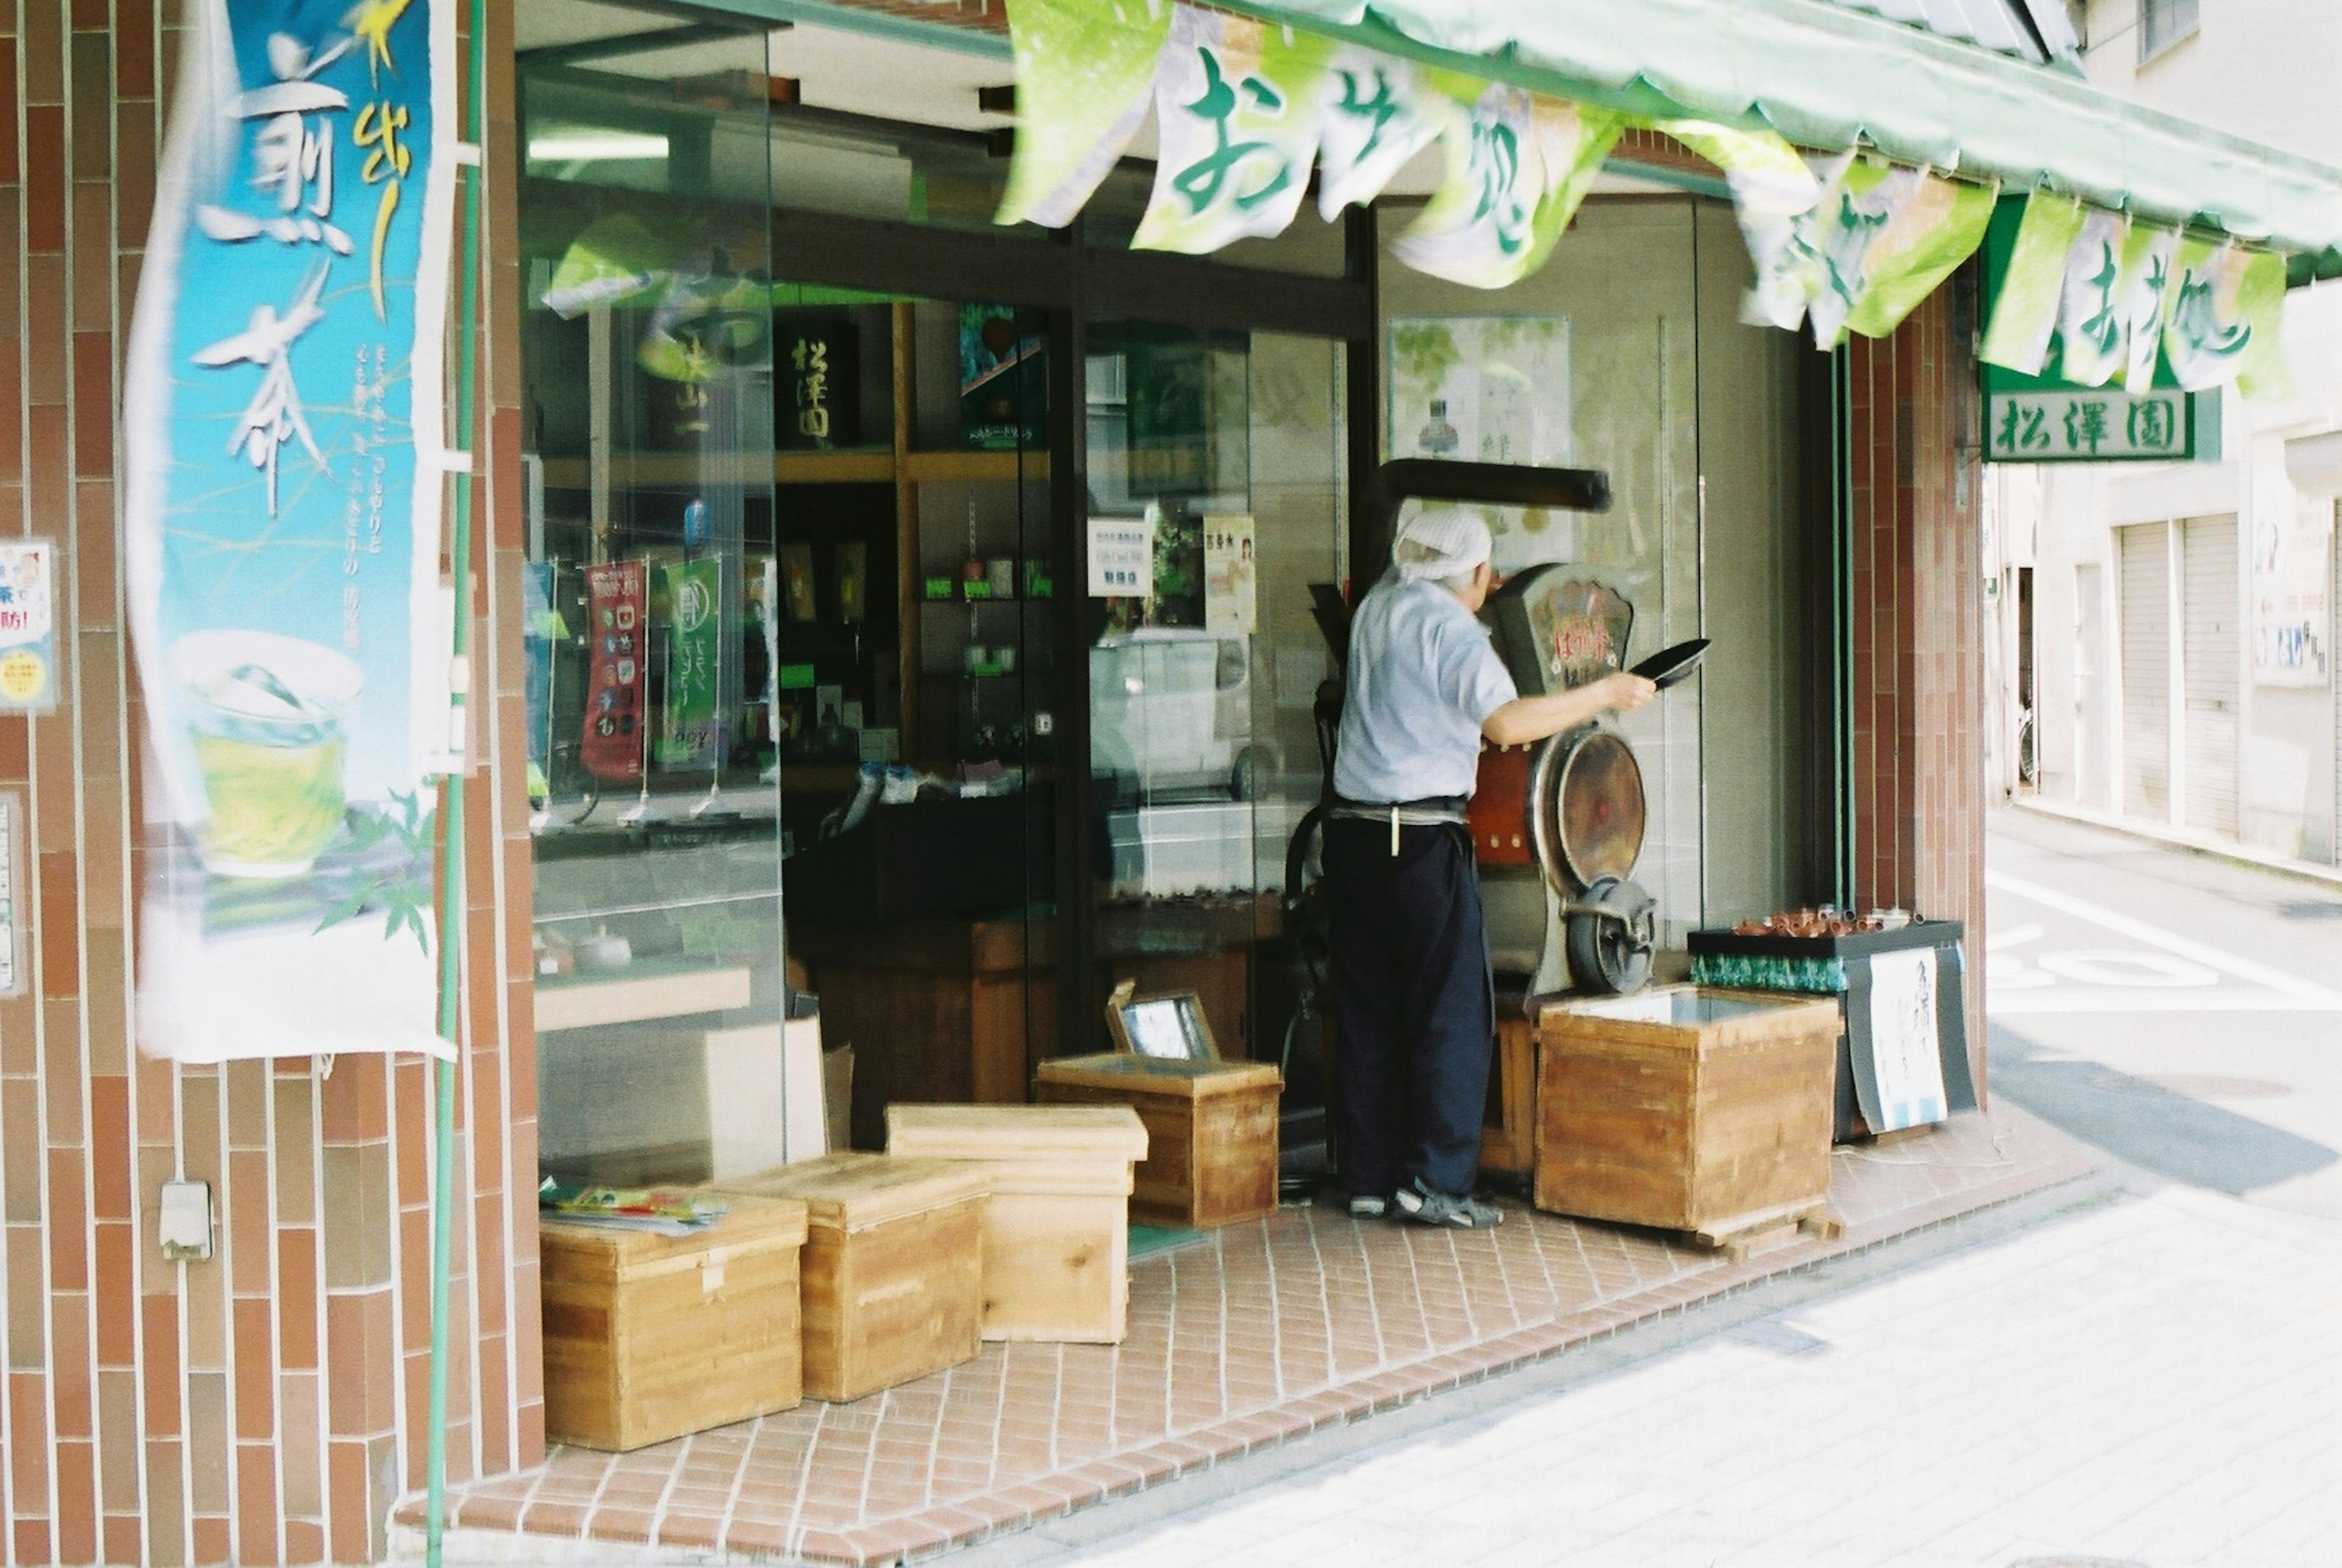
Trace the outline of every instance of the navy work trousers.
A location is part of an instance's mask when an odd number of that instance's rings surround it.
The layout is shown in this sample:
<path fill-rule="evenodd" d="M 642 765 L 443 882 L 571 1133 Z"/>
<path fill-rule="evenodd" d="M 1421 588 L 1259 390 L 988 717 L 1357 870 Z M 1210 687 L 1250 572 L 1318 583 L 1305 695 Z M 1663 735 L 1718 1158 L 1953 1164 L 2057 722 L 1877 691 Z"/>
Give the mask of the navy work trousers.
<path fill-rule="evenodd" d="M 1438 1193 L 1467 1194 L 1475 1183 L 1495 1034 L 1493 983 L 1479 886 L 1467 833 L 1457 825 L 1403 826 L 1395 854 L 1387 822 L 1336 817 L 1326 824 L 1323 861 L 1330 907 L 1332 987 L 1338 1026 L 1336 1140 L 1339 1183 L 1353 1194 L 1386 1196 L 1414 1179 Z"/>

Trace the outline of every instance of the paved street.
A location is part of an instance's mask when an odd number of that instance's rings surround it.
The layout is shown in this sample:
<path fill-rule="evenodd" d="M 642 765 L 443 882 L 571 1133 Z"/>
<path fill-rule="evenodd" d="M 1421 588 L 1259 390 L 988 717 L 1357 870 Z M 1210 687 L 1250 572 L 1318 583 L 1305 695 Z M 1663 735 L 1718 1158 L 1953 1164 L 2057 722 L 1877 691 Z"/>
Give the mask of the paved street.
<path fill-rule="evenodd" d="M 1993 1091 L 2105 1151 L 2107 1181 L 1890 1244 L 1498 1381 L 1302 1442 L 967 1554 L 972 1560 L 1124 1567 L 1196 1563 L 1781 1564 L 2304 1568 L 2342 1559 L 2342 1248 L 2337 1248 L 2337 1131 L 2342 1119 L 2342 891 L 2207 860 L 2027 814 L 1998 813 L 1991 844 Z"/>
<path fill-rule="evenodd" d="M 2027 1108 L 2151 1174 L 2263 1206 L 2342 1219 L 2342 1167 L 2334 1147 L 2342 1130 L 2342 891 L 2027 813 L 2005 811 L 1997 819 L 1988 864 L 1988 994 L 1994 1086 Z"/>

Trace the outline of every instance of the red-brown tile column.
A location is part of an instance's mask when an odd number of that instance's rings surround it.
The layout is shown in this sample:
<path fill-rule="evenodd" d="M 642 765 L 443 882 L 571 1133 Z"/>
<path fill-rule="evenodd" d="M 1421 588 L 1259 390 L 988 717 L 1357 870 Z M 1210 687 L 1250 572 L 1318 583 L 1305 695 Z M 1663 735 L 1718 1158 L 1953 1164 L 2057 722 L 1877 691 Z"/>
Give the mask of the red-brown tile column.
<path fill-rule="evenodd" d="M 0 790 L 18 806 L 26 994 L 0 1003 L 0 1563 L 302 1563 L 379 1558 L 389 1508 L 421 1475 L 428 1329 L 431 1074 L 418 1060 L 297 1058 L 191 1068 L 136 1054 L 130 1024 L 141 715 L 125 636 L 119 509 L 121 363 L 139 287 L 182 0 L 0 0 L 0 537 L 46 536 L 58 547 L 59 704 L 47 716 L 0 716 Z M 480 710 L 465 949 L 469 994 L 459 1163 L 450 1460 L 455 1480 L 529 1464 L 543 1453 L 535 1264 L 535 1080 L 528 1004 L 529 856 L 519 757 L 524 732 L 517 609 L 518 287 L 510 174 L 515 155 L 509 6 L 492 4 L 489 189 L 498 191 L 480 431 L 455 438 L 482 451 L 481 595 L 475 689 L 495 694 Z M 174 1175 L 209 1182 L 218 1220 L 212 1262 L 166 1264 L 155 1251 L 152 1203 Z"/>
<path fill-rule="evenodd" d="M 537 1242 L 536 1044 L 534 1026 L 533 853 L 526 792 L 526 699 L 522 589 L 527 542 L 523 452 L 522 264 L 517 177 L 523 164 L 518 128 L 513 6 L 490 5 L 485 42 L 486 119 L 479 133 L 484 153 L 480 416 L 474 438 L 477 459 L 477 701 L 486 770 L 473 781 L 475 819 L 482 830 L 474 858 L 476 973 L 494 979 L 473 989 L 471 1124 L 478 1129 L 473 1243 L 479 1260 L 480 1322 L 502 1325 L 497 1337 L 480 1340 L 479 1473 L 490 1473 L 537 1464 L 545 1455 Z"/>
<path fill-rule="evenodd" d="M 1965 277 L 1941 288 L 1887 340 L 1854 339 L 1847 352 L 1851 519 L 1854 894 L 1864 905 L 1905 907 L 1967 923 L 1970 1054 L 1981 1068 L 1983 1043 L 1984 805 L 1982 745 L 1981 527 L 1978 509 L 1977 367 L 1959 305 Z"/>

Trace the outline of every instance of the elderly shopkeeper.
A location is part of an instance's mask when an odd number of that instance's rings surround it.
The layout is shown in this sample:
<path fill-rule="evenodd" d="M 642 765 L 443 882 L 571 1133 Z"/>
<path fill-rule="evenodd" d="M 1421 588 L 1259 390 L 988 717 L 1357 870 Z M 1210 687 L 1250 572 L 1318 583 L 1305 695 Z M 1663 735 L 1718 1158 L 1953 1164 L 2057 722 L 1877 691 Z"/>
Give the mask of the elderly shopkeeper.
<path fill-rule="evenodd" d="M 1651 682 L 1621 673 L 1560 694 L 1522 697 L 1476 615 L 1493 584 L 1490 531 L 1477 514 L 1445 507 L 1419 512 L 1398 531 L 1392 570 L 1366 595 L 1354 619 L 1334 781 L 1337 800 L 1326 828 L 1323 859 L 1330 902 L 1333 990 L 1338 1024 L 1336 1202 L 1360 1217 L 1382 1214 L 1393 1203 L 1406 1219 L 1454 1229 L 1494 1226 L 1502 1212 L 1472 1195 L 1495 1032 L 1493 985 L 1479 886 L 1465 818 L 1482 738 L 1508 745 L 1540 740 L 1651 700 Z"/>

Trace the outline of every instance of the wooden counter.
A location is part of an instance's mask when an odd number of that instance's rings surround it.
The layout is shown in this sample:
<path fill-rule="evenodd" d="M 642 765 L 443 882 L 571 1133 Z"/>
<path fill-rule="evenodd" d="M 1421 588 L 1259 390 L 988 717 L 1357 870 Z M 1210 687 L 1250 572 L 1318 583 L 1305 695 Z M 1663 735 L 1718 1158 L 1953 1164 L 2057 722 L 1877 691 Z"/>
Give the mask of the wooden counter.
<path fill-rule="evenodd" d="M 790 929 L 791 954 L 806 961 L 812 987 L 821 997 L 826 1043 L 856 1050 L 851 1138 L 858 1149 L 885 1147 L 885 1108 L 890 1103 L 1023 1104 L 1037 1064 L 1060 1054 L 1053 920 L 1010 915 L 996 919 L 905 921 L 881 926 L 801 925 Z M 1268 894 L 1103 904 L 1095 914 L 1096 989 L 1100 1001 L 1120 979 L 1135 979 L 1142 991 L 1197 991 L 1224 1056 L 1244 1058 L 1252 1026 L 1252 944 L 1277 934 L 1279 899 Z M 1063 1044 L 1074 1054 L 1106 1046 L 1102 1015 L 1092 1036 Z"/>

